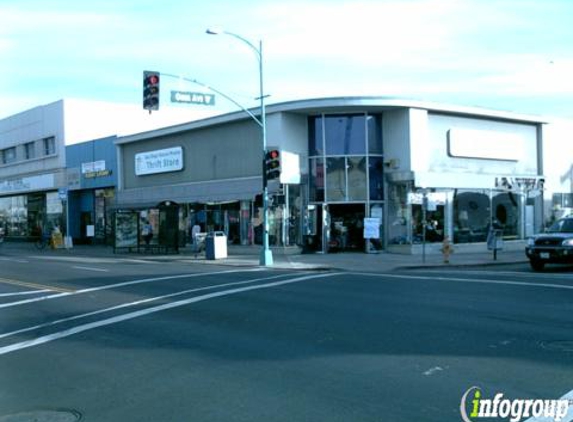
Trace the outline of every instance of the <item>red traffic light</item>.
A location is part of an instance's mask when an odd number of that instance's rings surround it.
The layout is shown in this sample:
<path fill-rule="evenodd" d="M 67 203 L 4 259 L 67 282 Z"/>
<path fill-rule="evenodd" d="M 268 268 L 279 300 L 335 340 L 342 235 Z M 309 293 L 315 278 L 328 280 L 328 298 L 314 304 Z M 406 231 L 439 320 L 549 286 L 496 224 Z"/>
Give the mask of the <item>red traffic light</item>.
<path fill-rule="evenodd" d="M 151 74 L 147 79 L 147 83 L 153 85 L 155 85 L 159 83 L 159 76 L 155 74 Z"/>
<path fill-rule="evenodd" d="M 144 71 L 143 76 L 143 108 L 150 111 L 159 109 L 159 91 L 160 73 L 153 71 Z"/>

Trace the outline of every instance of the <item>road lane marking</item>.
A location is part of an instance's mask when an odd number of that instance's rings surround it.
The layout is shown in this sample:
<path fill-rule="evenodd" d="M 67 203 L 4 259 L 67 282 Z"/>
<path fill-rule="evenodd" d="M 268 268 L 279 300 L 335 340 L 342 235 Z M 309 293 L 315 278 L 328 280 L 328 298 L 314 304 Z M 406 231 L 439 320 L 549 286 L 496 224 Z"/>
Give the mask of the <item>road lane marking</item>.
<path fill-rule="evenodd" d="M 17 280 L 2 278 L 0 278 L 0 283 L 30 288 L 35 290 L 50 291 L 54 291 L 64 293 L 69 293 L 74 291 L 72 290 L 59 287 L 43 284 L 34 283 Z M 40 298 L 35 298 L 38 299 Z"/>
<path fill-rule="evenodd" d="M 74 266 L 71 268 L 85 270 L 89 271 L 102 272 L 109 272 L 109 270 L 108 269 L 104 269 L 92 267 Z"/>
<path fill-rule="evenodd" d="M 6 338 L 15 335 L 53 326 L 59 324 L 101 314 L 117 310 L 139 305 L 156 301 L 163 300 L 191 293 L 202 291 L 211 290 L 224 287 L 228 287 L 254 283 L 262 281 L 270 280 L 289 276 L 289 274 L 281 274 L 273 276 L 254 279 L 237 282 L 226 283 L 190 289 L 165 295 L 154 297 L 126 303 L 102 309 L 49 322 L 29 327 L 6 333 L 0 334 L 0 339 Z"/>
<path fill-rule="evenodd" d="M 549 288 L 556 289 L 573 290 L 573 285 L 567 285 L 547 283 L 532 283 L 517 281 L 505 280 L 477 279 L 453 277 L 437 277 L 428 275 L 422 276 L 405 275 L 372 273 L 354 272 L 350 272 L 347 274 L 352 274 L 373 277 L 381 277 L 416 280 L 439 281 L 447 281 L 465 283 L 488 284 L 506 285 L 517 286 L 522 286 L 536 288 Z"/>
<path fill-rule="evenodd" d="M 49 292 L 49 290 L 35 290 L 31 291 L 24 291 L 20 292 L 6 293 L 0 294 L 0 297 L 6 297 L 24 295 L 28 295 L 44 293 Z"/>
<path fill-rule="evenodd" d="M 62 293 L 48 295 L 36 298 L 22 300 L 5 304 L 0 304 L 0 309 L 12 307 L 31 303 L 59 298 L 105 290 L 132 285 L 147 283 L 158 281 L 186 278 L 193 278 L 203 276 L 245 272 L 262 271 L 262 270 L 258 268 L 253 269 L 225 270 L 226 271 L 195 273 L 185 274 L 170 276 L 166 276 L 151 278 L 135 280 L 117 283 L 74 291 L 65 291 L 53 289 Z M 44 286 L 46 289 L 48 286 Z"/>
<path fill-rule="evenodd" d="M 220 297 L 228 296 L 250 291 L 266 289 L 300 282 L 318 278 L 325 278 L 343 274 L 341 273 L 322 273 L 298 277 L 286 280 L 250 286 L 242 287 L 210 293 L 203 295 L 191 298 L 159 305 L 141 310 L 78 326 L 72 328 L 33 339 L 20 342 L 4 347 L 0 347 L 0 356 L 9 353 L 36 346 L 94 329 L 145 316 L 159 312 L 176 308 L 203 301 Z"/>
<path fill-rule="evenodd" d="M 72 256 L 53 256 L 38 255 L 28 257 L 35 260 L 55 261 L 82 263 L 82 264 L 89 263 L 95 264 L 96 263 L 104 264 L 106 263 L 111 264 L 118 263 L 119 260 L 115 258 L 101 258 Z"/>
<path fill-rule="evenodd" d="M 20 263 L 26 263 L 30 262 L 28 260 L 13 258 L 4 257 L 0 257 L 0 260 L 3 261 L 13 262 Z"/>

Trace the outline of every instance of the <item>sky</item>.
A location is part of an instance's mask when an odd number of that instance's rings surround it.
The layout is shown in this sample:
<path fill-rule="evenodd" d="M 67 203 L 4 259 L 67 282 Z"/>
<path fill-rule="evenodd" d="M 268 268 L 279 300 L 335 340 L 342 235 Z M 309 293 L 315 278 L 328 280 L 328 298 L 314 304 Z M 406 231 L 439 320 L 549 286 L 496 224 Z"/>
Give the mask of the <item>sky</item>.
<path fill-rule="evenodd" d="M 216 27 L 240 35 L 257 46 L 261 39 L 263 48 L 264 91 L 269 103 L 311 98 L 349 96 L 388 96 L 546 116 L 573 118 L 573 2 L 569 0 L 258 0 L 207 1 L 187 0 L 108 0 L 88 1 L 66 0 L 0 0 L 0 119 L 65 97 L 141 105 L 143 70 L 150 70 L 197 80 L 226 94 L 244 107 L 256 106 L 259 94 L 257 57 L 247 45 L 228 35 L 207 35 L 205 29 Z M 161 107 L 171 106 L 169 92 L 173 90 L 203 92 L 206 88 L 169 76 L 161 76 Z M 218 95 L 214 106 L 177 105 L 191 112 L 210 107 L 213 112 L 236 111 L 236 105 Z"/>

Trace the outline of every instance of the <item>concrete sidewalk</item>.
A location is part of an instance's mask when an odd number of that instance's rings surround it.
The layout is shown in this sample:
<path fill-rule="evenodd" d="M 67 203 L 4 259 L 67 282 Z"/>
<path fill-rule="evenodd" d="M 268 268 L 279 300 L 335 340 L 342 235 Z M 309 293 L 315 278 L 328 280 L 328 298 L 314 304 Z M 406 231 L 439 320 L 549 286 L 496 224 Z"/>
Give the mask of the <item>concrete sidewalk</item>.
<path fill-rule="evenodd" d="M 528 263 L 527 259 L 523 250 L 498 251 L 496 261 L 491 251 L 451 254 L 449 265 L 443 262 L 442 254 L 427 254 L 425 258 L 421 255 L 408 255 L 382 252 L 375 254 L 358 253 L 306 254 L 301 254 L 299 248 L 272 248 L 274 263 L 273 268 L 309 270 L 332 270 L 378 272 L 389 272 L 400 269 L 412 269 L 442 267 L 479 266 L 486 266 L 521 263 Z M 70 249 L 46 250 L 37 250 L 32 243 L 7 242 L 0 247 L 0 257 L 34 256 L 42 254 L 58 256 L 91 257 L 105 257 L 121 259 L 143 260 L 151 262 L 163 263 L 172 261 L 210 265 L 244 266 L 248 267 L 259 266 L 260 246 L 242 246 L 228 245 L 228 258 L 215 260 L 206 260 L 203 253 L 196 257 L 190 248 L 182 248 L 179 254 L 114 253 L 113 247 L 98 245 L 77 245 Z"/>

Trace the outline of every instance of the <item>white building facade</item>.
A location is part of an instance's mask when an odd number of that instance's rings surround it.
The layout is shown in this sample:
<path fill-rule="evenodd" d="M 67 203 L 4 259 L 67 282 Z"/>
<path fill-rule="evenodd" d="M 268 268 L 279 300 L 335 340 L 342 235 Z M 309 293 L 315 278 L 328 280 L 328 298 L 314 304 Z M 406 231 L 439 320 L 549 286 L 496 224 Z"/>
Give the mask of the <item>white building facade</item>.
<path fill-rule="evenodd" d="M 446 236 L 456 244 L 484 246 L 489 228 L 493 223 L 500 227 L 507 246 L 514 240 L 519 247 L 527 236 L 541 229 L 544 223 L 543 191 L 545 183 L 542 153 L 545 121 L 537 117 L 504 112 L 377 97 L 349 97 L 297 101 L 267 106 L 267 144 L 299 156 L 300 183 L 270 184 L 272 197 L 270 231 L 272 245 L 299 245 L 323 252 L 384 249 L 397 252 L 416 253 L 422 244 L 434 244 L 436 252 Z M 259 242 L 261 229 L 262 147 L 259 127 L 243 111 L 167 128 L 118 138 L 119 188 L 116 206 L 121 209 L 139 210 L 147 220 L 159 203 L 167 201 L 179 205 L 179 237 L 184 240 L 191 225 L 200 224 L 203 231 L 224 230 L 232 242 L 246 244 Z M 173 150 L 179 164 L 163 171 L 143 173 L 137 170 L 138 160 Z"/>

